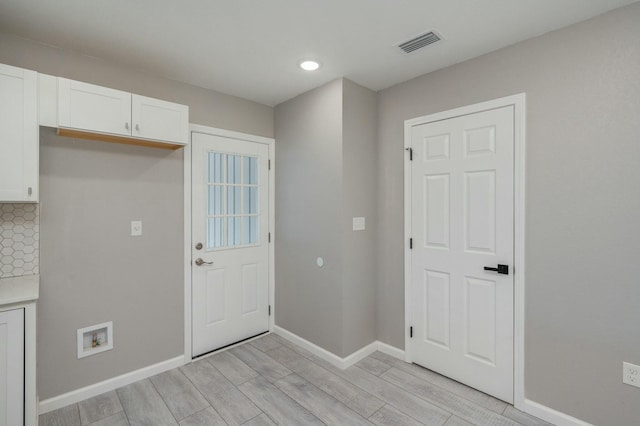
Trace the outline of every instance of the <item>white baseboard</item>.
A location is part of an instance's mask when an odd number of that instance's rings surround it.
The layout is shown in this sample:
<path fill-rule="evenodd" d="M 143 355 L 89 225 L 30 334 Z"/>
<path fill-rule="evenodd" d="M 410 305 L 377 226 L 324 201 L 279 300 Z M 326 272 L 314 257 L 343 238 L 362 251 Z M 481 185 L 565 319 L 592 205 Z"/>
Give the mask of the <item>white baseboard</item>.
<path fill-rule="evenodd" d="M 592 426 L 591 424 L 579 419 L 536 402 L 525 398 L 524 400 L 516 404 L 515 408 L 526 413 L 534 416 L 553 424 L 557 426 Z"/>
<path fill-rule="evenodd" d="M 405 351 L 395 347 L 379 341 L 377 341 L 377 350 L 400 360 L 405 361 Z"/>
<path fill-rule="evenodd" d="M 38 406 L 40 415 L 87 399 L 172 369 L 185 365 L 185 357 L 181 355 L 116 377 L 45 400 L 39 401 Z M 405 357 L 405 351 L 379 341 L 374 341 L 346 357 L 342 358 L 281 327 L 274 325 L 273 332 L 307 350 L 335 366 L 342 369 L 346 369 L 374 352 L 379 351 L 404 361 Z M 591 424 L 531 400 L 525 399 L 517 403 L 514 408 L 558 426 L 592 426 Z"/>
<path fill-rule="evenodd" d="M 301 347 L 309 351 L 320 358 L 339 368 L 344 369 L 364 358 L 375 351 L 375 345 L 372 343 L 364 347 L 347 357 L 342 358 L 291 332 L 276 325 L 274 325 L 273 332 Z"/>
<path fill-rule="evenodd" d="M 365 358 L 374 352 L 378 350 L 400 359 L 404 360 L 404 351 L 378 341 L 375 341 L 365 346 L 344 358 L 340 357 L 289 331 L 274 324 L 273 332 L 307 350 L 322 359 L 341 369 L 345 369 Z"/>
<path fill-rule="evenodd" d="M 39 414 L 43 414 L 84 400 L 121 387 L 132 383 L 181 366 L 185 364 L 185 357 L 181 354 L 180 356 L 127 373 L 113 378 L 48 399 L 39 402 Z"/>
<path fill-rule="evenodd" d="M 342 369 L 345 369 L 355 364 L 368 356 L 373 353 L 377 350 L 377 340 L 348 355 L 347 357 L 341 358 L 341 365 L 338 366 Z"/>
<path fill-rule="evenodd" d="M 401 360 L 405 362 L 405 351 L 395 347 L 379 341 L 375 341 L 346 357 L 342 358 L 281 327 L 274 325 L 273 332 L 307 350 L 335 366 L 342 369 L 345 369 L 361 360 L 375 351 L 379 351 Z M 558 426 L 593 426 L 586 422 L 528 399 L 516 403 L 515 408 L 526 413 L 534 416 Z"/>

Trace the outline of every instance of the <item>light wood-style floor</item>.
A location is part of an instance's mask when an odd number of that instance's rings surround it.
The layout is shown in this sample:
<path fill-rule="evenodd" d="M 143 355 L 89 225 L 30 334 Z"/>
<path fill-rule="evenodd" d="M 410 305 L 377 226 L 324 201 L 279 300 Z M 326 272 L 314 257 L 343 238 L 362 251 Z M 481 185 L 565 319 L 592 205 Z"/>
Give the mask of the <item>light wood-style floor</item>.
<path fill-rule="evenodd" d="M 182 367 L 40 416 L 40 426 L 130 426 L 145 425 L 153 426 L 172 425 L 190 426 L 219 425 L 372 425 L 440 425 L 453 426 L 476 425 L 549 425 L 543 421 L 520 412 L 506 403 L 421 367 L 403 362 L 380 352 L 376 352 L 348 369 L 342 371 L 274 333 L 222 352 L 204 358 Z"/>

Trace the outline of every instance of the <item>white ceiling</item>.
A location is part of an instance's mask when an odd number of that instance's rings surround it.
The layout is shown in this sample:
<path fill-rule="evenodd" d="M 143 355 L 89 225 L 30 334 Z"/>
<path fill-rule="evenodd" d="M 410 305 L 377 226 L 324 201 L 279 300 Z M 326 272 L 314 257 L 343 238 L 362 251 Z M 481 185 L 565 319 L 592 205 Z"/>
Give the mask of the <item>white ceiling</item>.
<path fill-rule="evenodd" d="M 346 77 L 375 91 L 409 79 L 591 17 L 637 0 L 54 0 L 0 0 L 0 31 L 80 52 L 137 68 L 157 75 L 272 105 L 279 103 L 336 78 Z M 445 41 L 409 55 L 401 53 L 395 45 L 430 30 L 436 30 L 445 37 Z M 314 73 L 306 73 L 297 68 L 297 62 L 304 58 L 315 58 L 322 62 L 322 68 Z"/>

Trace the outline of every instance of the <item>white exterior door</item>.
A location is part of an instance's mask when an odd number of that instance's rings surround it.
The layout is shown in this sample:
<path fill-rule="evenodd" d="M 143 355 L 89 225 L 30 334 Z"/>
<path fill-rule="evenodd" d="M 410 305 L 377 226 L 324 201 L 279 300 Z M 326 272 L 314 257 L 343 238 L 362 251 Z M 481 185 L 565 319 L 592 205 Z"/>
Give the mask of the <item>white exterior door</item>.
<path fill-rule="evenodd" d="M 23 425 L 24 397 L 24 309 L 0 312 L 0 426 Z"/>
<path fill-rule="evenodd" d="M 411 161 L 411 224 L 412 248 L 410 258 L 411 322 L 414 336 L 409 341 L 410 358 L 414 362 L 508 402 L 513 403 L 513 377 L 514 283 L 512 271 L 514 249 L 514 106 L 499 108 L 411 127 L 410 134 L 413 161 Z M 484 268 L 496 268 L 505 264 L 510 270 L 492 271 Z"/>
<path fill-rule="evenodd" d="M 267 331 L 269 327 L 269 250 L 268 244 L 269 208 L 268 145 L 193 132 L 192 143 L 192 352 L 194 357 Z"/>

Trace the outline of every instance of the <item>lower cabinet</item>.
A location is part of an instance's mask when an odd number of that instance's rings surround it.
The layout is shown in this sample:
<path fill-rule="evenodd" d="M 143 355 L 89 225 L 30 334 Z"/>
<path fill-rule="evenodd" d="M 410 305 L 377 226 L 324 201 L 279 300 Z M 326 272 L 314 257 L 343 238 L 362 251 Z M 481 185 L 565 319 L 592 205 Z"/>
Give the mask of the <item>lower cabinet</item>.
<path fill-rule="evenodd" d="M 25 336 L 24 329 L 25 309 L 14 309 L 8 311 L 0 312 L 0 426 L 24 425 L 25 397 L 24 340 Z"/>

